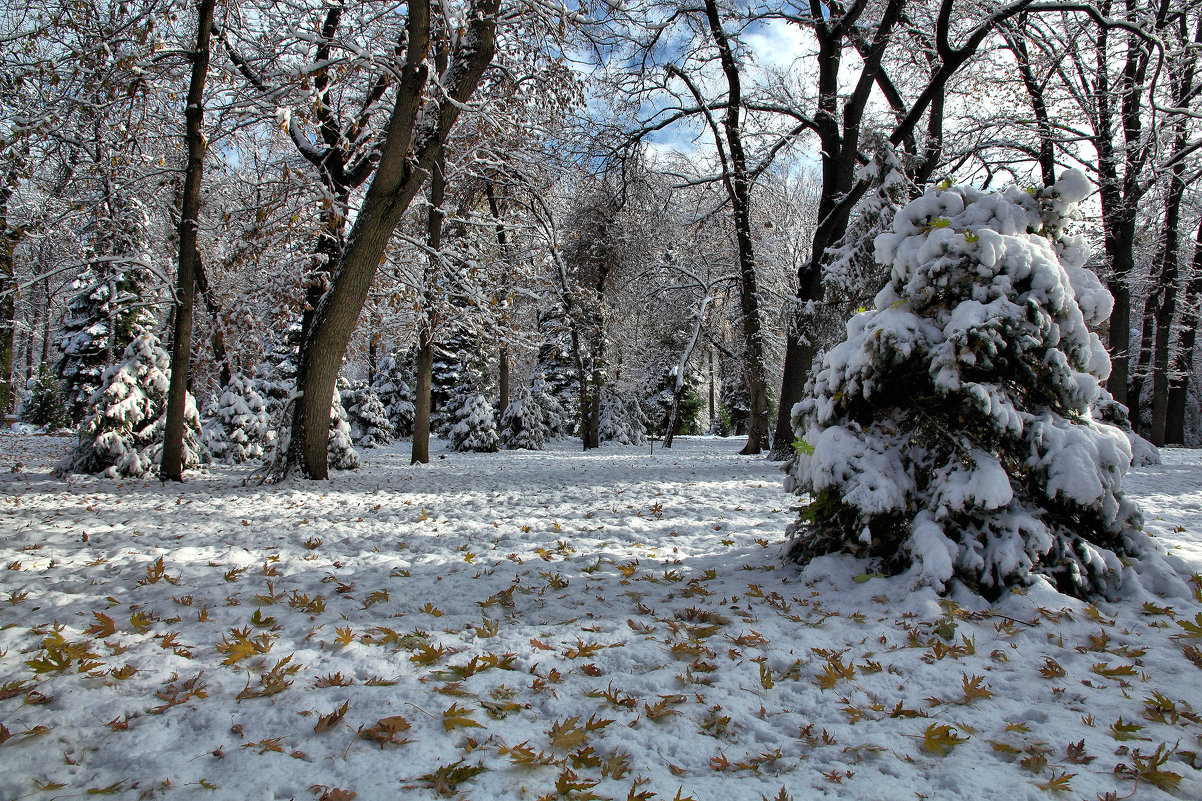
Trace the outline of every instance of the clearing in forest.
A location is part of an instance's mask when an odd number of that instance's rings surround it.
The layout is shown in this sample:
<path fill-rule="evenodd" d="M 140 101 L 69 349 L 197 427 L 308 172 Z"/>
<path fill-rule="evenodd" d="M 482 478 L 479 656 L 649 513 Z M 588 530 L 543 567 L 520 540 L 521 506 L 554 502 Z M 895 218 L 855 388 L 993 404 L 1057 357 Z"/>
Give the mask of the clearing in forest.
<path fill-rule="evenodd" d="M 480 799 L 891 799 L 1196 798 L 1202 795 L 1202 612 L 1197 598 L 1154 598 L 1135 588 L 1122 603 L 1085 604 L 1038 585 L 989 605 L 960 595 L 946 601 L 901 579 L 875 576 L 850 557 L 820 557 L 803 572 L 780 559 L 784 528 L 796 515 L 775 464 L 737 455 L 740 440 L 682 439 L 671 451 L 609 446 L 583 455 L 569 442 L 546 452 L 452 453 L 411 468 L 406 443 L 367 452 L 362 469 L 327 482 L 259 486 L 249 468 L 219 469 L 181 485 L 48 475 L 67 440 L 3 434 L 0 449 L 5 464 L 0 543 L 0 668 L 0 799 L 64 797 L 103 793 L 119 798 L 370 799 L 458 797 Z M 1168 450 L 1164 465 L 1134 472 L 1129 491 L 1145 508 L 1151 530 L 1198 571 L 1202 566 L 1202 454 Z"/>

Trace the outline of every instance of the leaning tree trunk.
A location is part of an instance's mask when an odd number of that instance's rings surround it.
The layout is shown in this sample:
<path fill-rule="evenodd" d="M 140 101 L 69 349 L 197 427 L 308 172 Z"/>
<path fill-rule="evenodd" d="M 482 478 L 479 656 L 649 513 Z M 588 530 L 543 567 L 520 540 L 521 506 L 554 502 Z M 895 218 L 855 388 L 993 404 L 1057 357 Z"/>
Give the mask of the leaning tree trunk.
<path fill-rule="evenodd" d="M 171 361 L 171 371 L 160 473 L 163 480 L 183 481 L 185 416 L 190 374 L 191 344 L 196 281 L 197 239 L 199 220 L 200 193 L 206 144 L 202 129 L 203 121 L 203 96 L 209 61 L 209 43 L 216 0 L 199 0 L 196 50 L 191 54 L 192 68 L 185 112 L 188 157 L 185 175 L 179 230 L 179 254 Z"/>
<path fill-rule="evenodd" d="M 327 442 L 332 397 L 341 363 L 378 268 L 395 228 L 422 186 L 461 110 L 476 88 L 495 51 L 495 31 L 500 0 L 475 0 L 468 16 L 468 29 L 459 36 L 452 65 L 439 80 L 445 100 L 424 97 L 429 78 L 430 6 L 427 0 L 411 0 L 408 7 L 406 59 L 400 71 L 394 106 L 380 145 L 376 173 L 366 192 L 330 286 L 317 309 L 310 334 L 302 342 L 297 382 L 299 397 L 295 406 L 285 472 L 297 466 L 308 478 L 328 478 Z"/>

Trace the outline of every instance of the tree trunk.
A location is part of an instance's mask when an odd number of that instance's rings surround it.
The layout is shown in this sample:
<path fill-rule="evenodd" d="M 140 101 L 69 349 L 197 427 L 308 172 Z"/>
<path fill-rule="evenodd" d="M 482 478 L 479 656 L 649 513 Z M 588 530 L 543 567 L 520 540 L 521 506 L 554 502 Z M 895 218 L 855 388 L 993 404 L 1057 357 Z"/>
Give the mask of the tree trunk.
<path fill-rule="evenodd" d="M 502 255 L 503 271 L 501 290 L 508 294 L 513 272 L 508 245 L 508 239 L 493 185 L 491 181 L 485 184 L 485 191 L 491 214 L 494 218 L 496 238 Z M 508 311 L 502 311 L 501 328 L 501 341 L 499 349 L 499 399 L 498 403 L 500 414 L 504 414 L 509 404 L 510 384 L 509 348 L 505 340 Z M 509 302 L 506 298 L 504 309 L 508 309 Z"/>
<path fill-rule="evenodd" d="M 1141 334 L 1141 345 L 1134 365 L 1131 370 L 1127 407 L 1132 428 L 1141 433 L 1145 433 L 1146 429 L 1141 423 L 1141 400 L 1145 378 L 1150 374 L 1151 369 L 1153 345 L 1156 338 L 1156 292 L 1154 289 L 1141 306 L 1142 329 Z"/>
<path fill-rule="evenodd" d="M 339 368 L 389 240 L 411 202 L 424 183 L 464 104 L 471 96 L 495 52 L 495 30 L 500 0 L 475 0 L 467 17 L 469 30 L 460 35 L 455 61 L 439 81 L 448 98 L 423 102 L 429 72 L 430 8 L 427 0 L 412 0 L 408 6 L 406 60 L 401 69 L 394 106 L 380 146 L 375 176 L 368 187 L 329 289 L 318 306 L 310 333 L 302 342 L 297 383 L 299 396 L 293 414 L 289 451 L 284 472 L 298 466 L 307 478 L 328 478 L 327 447 L 331 402 Z"/>
<path fill-rule="evenodd" d="M 427 245 L 428 249 L 423 309 L 418 334 L 418 354 L 414 433 L 411 451 L 411 464 L 429 463 L 429 443 L 431 432 L 431 395 L 435 332 L 437 327 L 435 304 L 437 299 L 433 290 L 438 278 L 442 232 L 445 215 L 443 208 L 445 197 L 445 159 L 440 151 L 430 176 L 429 205 L 427 220 Z"/>
<path fill-rule="evenodd" d="M 432 332 L 428 324 L 423 321 L 419 326 L 418 337 L 415 397 L 414 428 L 411 455 L 411 464 L 425 464 L 429 462 L 432 367 L 434 346 Z"/>
<path fill-rule="evenodd" d="M 177 279 L 174 334 L 172 340 L 171 371 L 160 473 L 162 480 L 183 481 L 185 418 L 190 372 L 191 349 L 201 182 L 206 145 L 203 133 L 203 95 L 209 60 L 209 43 L 216 0 L 199 0 L 196 47 L 192 58 L 192 68 L 185 112 L 188 159 L 186 168 L 179 229 L 179 257 Z"/>
<path fill-rule="evenodd" d="M 1167 444 L 1185 445 L 1185 420 L 1190 381 L 1194 378 L 1194 356 L 1197 328 L 1202 322 L 1202 224 L 1200 224 L 1195 237 L 1195 248 L 1190 281 L 1183 304 L 1183 312 L 1179 348 L 1181 362 L 1177 371 L 1170 379 L 1169 397 L 1166 419 L 1165 440 Z"/>
<path fill-rule="evenodd" d="M 725 182 L 734 215 L 735 230 L 740 270 L 740 309 L 744 340 L 747 382 L 750 406 L 748 440 L 741 453 L 745 455 L 759 454 L 769 446 L 769 401 L 755 257 L 750 218 L 750 184 L 740 122 L 742 108 L 741 77 L 728 40 L 722 27 L 716 0 L 705 0 L 705 9 L 711 35 L 718 49 L 720 62 L 728 87 L 727 109 L 723 119 L 723 130 L 730 159 Z"/>

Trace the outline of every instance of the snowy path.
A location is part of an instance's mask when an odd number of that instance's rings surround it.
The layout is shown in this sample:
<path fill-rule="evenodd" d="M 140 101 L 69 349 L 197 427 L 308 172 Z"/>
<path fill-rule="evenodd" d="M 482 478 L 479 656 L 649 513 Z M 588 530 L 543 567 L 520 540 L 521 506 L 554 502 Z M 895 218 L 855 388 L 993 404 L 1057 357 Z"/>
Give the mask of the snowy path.
<path fill-rule="evenodd" d="M 894 579 L 871 578 L 851 559 L 826 559 L 803 575 L 778 560 L 784 527 L 795 516 L 774 465 L 737 456 L 737 441 L 685 439 L 671 451 L 610 447 L 586 456 L 567 446 L 547 453 L 457 454 L 411 469 L 405 446 L 366 453 L 367 468 L 325 484 L 256 485 L 248 470 L 219 471 L 183 485 L 49 478 L 47 469 L 62 439 L 0 436 L 0 651 L 0 799 L 73 797 L 104 790 L 119 798 L 296 799 L 396 798 L 757 799 L 785 790 L 796 798 L 1091 798 L 1103 793 L 1161 799 L 1177 780 L 1176 798 L 1202 798 L 1202 718 L 1202 665 L 1191 664 L 1183 649 L 1199 606 L 1187 599 L 1089 607 L 1041 589 L 1007 598 L 995 610 L 958 608 Z M 1178 553 L 1202 571 L 1202 453 L 1179 450 L 1129 483 Z M 1163 742 L 1170 759 L 1156 770 L 1144 757 Z"/>

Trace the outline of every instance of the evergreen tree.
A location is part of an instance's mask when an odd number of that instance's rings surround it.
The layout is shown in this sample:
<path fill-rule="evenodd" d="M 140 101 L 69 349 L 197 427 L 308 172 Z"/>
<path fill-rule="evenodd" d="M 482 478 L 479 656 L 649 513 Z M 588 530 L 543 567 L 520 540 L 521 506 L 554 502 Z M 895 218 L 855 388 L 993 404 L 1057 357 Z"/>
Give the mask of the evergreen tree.
<path fill-rule="evenodd" d="M 233 374 L 229 383 L 213 401 L 210 409 L 206 409 L 206 423 L 204 427 L 204 441 L 215 461 L 227 464 L 238 464 L 248 461 L 262 459 L 269 443 L 270 421 L 265 400 L 256 390 L 254 380 L 239 374 Z"/>
<path fill-rule="evenodd" d="M 454 327 L 450 335 L 435 347 L 431 373 L 431 431 L 436 432 L 441 436 L 446 436 L 456 421 L 455 416 L 464 403 L 476 390 L 470 376 L 466 375 L 470 350 L 467 340 L 458 327 Z"/>
<path fill-rule="evenodd" d="M 327 448 L 328 464 L 331 470 L 350 470 L 357 469 L 361 463 L 360 456 L 353 446 L 353 437 L 347 414 L 336 388 L 333 395 L 331 410 L 329 437 Z"/>
<path fill-rule="evenodd" d="M 562 410 L 562 433 L 556 436 L 566 436 L 572 434 L 579 416 L 576 412 L 577 395 L 576 374 L 570 355 L 570 341 L 563 321 L 562 310 L 558 307 L 539 313 L 538 326 L 542 339 L 537 352 L 537 372 L 542 376 L 545 394 L 553 398 Z"/>
<path fill-rule="evenodd" d="M 383 404 L 371 386 L 363 382 L 355 386 L 345 388 L 340 391 L 342 403 L 346 411 L 354 444 L 360 447 L 371 448 L 389 444 L 393 438 L 392 427 Z"/>
<path fill-rule="evenodd" d="M 501 418 L 499 435 L 501 445 L 507 449 L 544 450 L 552 436 L 546 413 L 534 391 L 525 387 L 509 399 L 509 404 Z"/>
<path fill-rule="evenodd" d="M 139 304 L 147 283 L 147 271 L 137 267 L 118 272 L 111 265 L 87 266 L 73 282 L 72 287 L 76 294 L 68 300 L 62 320 L 57 346 L 62 354 L 56 368 L 67 403 L 69 416 L 76 424 L 83 419 L 92 396 L 101 387 L 103 374 L 136 335 L 136 330 L 150 327 L 154 320 Z"/>
<path fill-rule="evenodd" d="M 18 419 L 23 422 L 47 431 L 66 427 L 70 422 L 63 408 L 61 386 L 53 373 L 44 362 L 28 380 L 16 412 Z"/>
<path fill-rule="evenodd" d="M 410 377 L 400 353 L 397 352 L 384 357 L 378 365 L 372 388 L 382 404 L 391 427 L 396 437 L 409 437 L 413 435 L 414 419 L 414 395 L 409 382 Z"/>
<path fill-rule="evenodd" d="M 101 387 L 92 397 L 74 449 L 56 468 L 58 473 L 101 473 L 108 477 L 140 477 L 152 473 L 161 456 L 166 410 L 169 358 L 153 334 L 143 331 L 136 335 L 126 348 L 121 362 L 104 371 Z M 184 463 L 186 468 L 195 468 L 209 459 L 202 442 L 201 424 L 194 400 L 189 393 L 185 413 Z"/>
<path fill-rule="evenodd" d="M 540 370 L 535 372 L 531 382 L 531 392 L 532 400 L 540 407 L 547 430 L 549 439 L 559 440 L 570 435 L 573 429 L 574 420 L 569 412 L 551 391 L 551 387 Z"/>
<path fill-rule="evenodd" d="M 1062 591 L 1084 597 L 1116 590 L 1125 559 L 1150 553 L 1149 539 L 1139 531 L 1141 516 L 1122 493 L 1121 480 L 1131 462 L 1131 448 L 1121 431 L 1094 418 L 1090 410 L 1110 369 L 1108 353 L 1090 327 L 1106 320 L 1112 299 L 1085 265 L 1087 250 L 1083 238 L 1067 234 L 1064 227 L 1090 189 L 1083 174 L 1073 170 L 1049 188 L 1031 194 L 1013 187 L 997 194 L 959 187 L 932 189 L 897 213 L 891 231 L 876 238 L 876 257 L 893 276 L 870 309 L 847 322 L 847 339 L 828 351 L 793 415 L 799 453 L 792 467 L 792 485 L 812 498 L 794 529 L 791 554 L 803 563 L 821 554 L 844 551 L 873 558 L 878 568 L 894 573 L 910 568 L 914 577 L 943 591 L 954 578 L 989 597 L 1043 574 Z"/>
<path fill-rule="evenodd" d="M 624 445 L 642 445 L 646 443 L 646 430 L 648 421 L 636 398 L 624 398 L 619 394 L 615 385 L 610 383 L 603 388 L 600 400 L 600 414 L 598 431 L 600 443 L 611 442 Z"/>
<path fill-rule="evenodd" d="M 476 392 L 468 396 L 462 405 L 453 416 L 453 422 L 449 434 L 452 448 L 458 451 L 497 452 L 500 442 L 492 406 L 482 393 Z"/>

